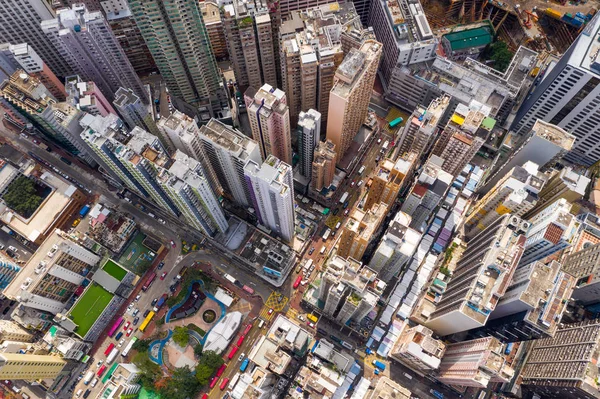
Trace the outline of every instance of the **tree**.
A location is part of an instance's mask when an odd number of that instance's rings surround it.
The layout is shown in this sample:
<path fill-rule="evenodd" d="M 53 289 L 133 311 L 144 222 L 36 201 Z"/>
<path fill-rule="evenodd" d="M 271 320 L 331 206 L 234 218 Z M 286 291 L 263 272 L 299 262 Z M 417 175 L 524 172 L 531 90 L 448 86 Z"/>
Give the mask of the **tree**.
<path fill-rule="evenodd" d="M 34 181 L 24 176 L 20 176 L 9 185 L 6 192 L 3 197 L 8 207 L 22 215 L 28 217 L 37 209 L 44 199 L 38 195 L 36 190 Z"/>
<path fill-rule="evenodd" d="M 203 350 L 203 348 L 202 344 L 198 344 L 194 346 L 194 353 L 196 357 L 200 358 L 202 354 Z"/>
<path fill-rule="evenodd" d="M 205 386 L 209 384 L 210 379 L 214 372 L 214 370 L 210 367 L 206 365 L 202 364 L 197 364 L 195 371 L 196 371 L 196 378 L 198 382 L 201 386 Z"/>
<path fill-rule="evenodd" d="M 509 50 L 507 44 L 502 41 L 496 41 L 496 42 L 487 46 L 482 53 L 482 58 L 486 60 L 490 60 L 494 61 L 492 66 L 497 70 L 501 72 L 505 71 L 508 66 L 509 66 L 514 54 L 514 53 Z"/>
<path fill-rule="evenodd" d="M 175 327 L 172 337 L 173 341 L 178 345 L 182 347 L 183 347 L 187 346 L 189 338 L 189 333 L 187 328 L 185 327 Z"/>
<path fill-rule="evenodd" d="M 140 384 L 144 387 L 148 389 L 154 389 L 155 381 L 159 380 L 162 376 L 162 372 L 159 366 L 150 360 L 148 356 L 147 352 L 138 352 L 134 357 L 132 361 L 140 370 Z"/>
<path fill-rule="evenodd" d="M 147 352 L 149 348 L 150 340 L 138 340 L 133 344 L 132 349 L 133 349 L 139 352 Z"/>
<path fill-rule="evenodd" d="M 160 396 L 164 398 L 175 399 L 185 399 L 195 397 L 201 387 L 196 377 L 188 366 L 175 369 L 172 376 L 168 379 L 165 385 L 158 389 Z"/>
<path fill-rule="evenodd" d="M 199 361 L 199 364 L 202 364 L 207 366 L 213 369 L 214 370 L 218 369 L 224 362 L 223 358 L 215 352 L 210 350 L 202 353 L 202 355 Z"/>

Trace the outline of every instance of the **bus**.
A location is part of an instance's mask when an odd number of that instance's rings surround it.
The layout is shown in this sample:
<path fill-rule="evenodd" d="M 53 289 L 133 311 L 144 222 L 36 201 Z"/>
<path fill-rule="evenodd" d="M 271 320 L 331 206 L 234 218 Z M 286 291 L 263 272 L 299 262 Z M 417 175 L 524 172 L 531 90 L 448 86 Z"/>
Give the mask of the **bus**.
<path fill-rule="evenodd" d="M 108 356 L 106 360 L 105 364 L 110 364 L 114 361 L 117 356 L 119 352 L 119 349 L 115 348 L 114 348 Z"/>
<path fill-rule="evenodd" d="M 228 353 L 228 358 L 229 360 L 233 359 L 239 348 L 238 346 L 234 345 L 229 354 Z"/>
<path fill-rule="evenodd" d="M 108 356 L 115 346 L 115 344 L 114 343 L 110 343 L 110 344 L 104 352 L 104 355 L 107 356 Z"/>
<path fill-rule="evenodd" d="M 247 357 L 242 363 L 240 367 L 240 370 L 243 374 L 247 368 L 249 363 L 249 359 Z"/>
<path fill-rule="evenodd" d="M 347 193 L 346 191 L 340 198 L 339 203 L 342 204 L 345 202 L 349 195 L 348 191 Z"/>
<path fill-rule="evenodd" d="M 245 338 L 245 336 L 243 335 L 241 335 L 238 340 L 236 344 L 239 348 L 241 346 Z"/>
<path fill-rule="evenodd" d="M 150 287 L 156 278 L 156 273 L 152 272 L 146 280 L 142 288 L 142 291 L 147 291 L 149 287 Z"/>
<path fill-rule="evenodd" d="M 106 369 L 107 367 L 106 365 L 102 365 L 98 371 L 97 374 L 98 377 L 102 376 L 102 375 Z"/>
<path fill-rule="evenodd" d="M 331 233 L 331 229 L 329 228 L 327 228 L 327 229 L 323 235 L 322 237 L 324 242 L 325 241 L 329 238 L 329 237 Z"/>
<path fill-rule="evenodd" d="M 121 354 L 124 357 L 126 357 L 133 346 L 138 339 L 137 337 L 133 337 Z"/>
<path fill-rule="evenodd" d="M 142 333 L 146 329 L 153 317 L 154 317 L 155 313 L 154 311 L 151 311 L 146 317 L 140 326 L 139 329 Z"/>
<path fill-rule="evenodd" d="M 398 125 L 403 122 L 403 118 L 401 117 L 399 117 L 393 120 L 389 123 L 389 127 L 392 128 L 396 127 Z"/>
<path fill-rule="evenodd" d="M 246 336 L 252 328 L 254 326 L 251 323 L 247 325 L 242 335 Z"/>
<path fill-rule="evenodd" d="M 229 384 L 229 389 L 232 390 L 235 386 L 240 377 L 240 372 L 236 373 Z"/>
<path fill-rule="evenodd" d="M 293 285 L 293 288 L 296 289 L 298 288 L 302 280 L 303 275 L 299 275 L 295 281 Z"/>
<path fill-rule="evenodd" d="M 358 171 L 358 174 L 361 175 L 362 175 L 363 171 L 364 173 L 365 168 L 364 164 Z"/>
<path fill-rule="evenodd" d="M 121 325 L 124 321 L 124 319 L 123 317 L 119 317 L 113 325 L 109 331 L 108 334 L 109 337 L 113 337 L 113 336 L 117 331 Z"/>
<path fill-rule="evenodd" d="M 221 377 L 221 376 L 224 372 L 227 367 L 227 364 L 222 364 L 219 368 L 216 373 L 216 377 Z"/>
<path fill-rule="evenodd" d="M 227 386 L 229 382 L 229 378 L 224 378 L 221 384 L 220 385 L 220 390 L 224 390 Z"/>

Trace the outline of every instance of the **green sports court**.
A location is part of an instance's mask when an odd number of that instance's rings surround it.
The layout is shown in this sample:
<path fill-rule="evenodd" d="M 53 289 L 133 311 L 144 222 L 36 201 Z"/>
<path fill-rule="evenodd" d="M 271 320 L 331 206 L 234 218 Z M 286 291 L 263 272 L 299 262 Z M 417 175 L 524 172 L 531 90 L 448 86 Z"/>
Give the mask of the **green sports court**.
<path fill-rule="evenodd" d="M 101 286 L 93 282 L 86 290 L 83 296 L 79 298 L 79 299 L 69 313 L 69 317 L 78 327 L 76 332 L 80 337 L 84 337 L 113 298 L 113 294 L 107 291 Z"/>
<path fill-rule="evenodd" d="M 118 260 L 118 264 L 121 265 L 127 269 L 140 276 L 148 269 L 156 257 L 157 254 L 142 244 L 146 238 L 145 234 L 138 232 L 134 239 L 132 240 L 123 252 L 121 256 Z"/>

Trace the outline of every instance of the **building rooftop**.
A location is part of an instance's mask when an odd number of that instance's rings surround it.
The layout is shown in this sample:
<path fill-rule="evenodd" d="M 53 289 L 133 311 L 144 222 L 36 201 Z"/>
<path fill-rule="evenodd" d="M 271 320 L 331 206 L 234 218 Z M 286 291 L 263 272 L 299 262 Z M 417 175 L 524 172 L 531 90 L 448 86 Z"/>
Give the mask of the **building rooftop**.
<path fill-rule="evenodd" d="M 83 276 L 79 276 L 70 271 L 66 271 L 63 267 L 57 265 L 56 270 L 52 267 L 61 256 L 55 256 L 57 252 L 65 252 L 76 257 L 80 257 L 85 253 L 76 249 L 80 246 L 72 241 L 67 234 L 57 229 L 44 240 L 37 250 L 23 267 L 19 274 L 17 274 L 9 286 L 4 290 L 3 294 L 10 298 L 15 299 L 23 295 L 23 291 L 30 290 L 34 288 L 43 278 L 47 273 L 51 272 L 60 277 L 74 283 L 83 281 Z M 87 264 L 95 264 L 100 261 L 100 257 L 94 255 L 83 259 Z M 92 254 L 87 251 L 84 252 L 89 255 Z M 62 271 L 65 270 L 67 274 Z"/>
<path fill-rule="evenodd" d="M 347 372 L 353 364 L 353 359 L 346 354 L 339 351 L 335 348 L 334 344 L 330 342 L 325 339 L 320 339 L 311 351 L 312 355 L 316 356 L 325 361 L 336 366 L 337 369 L 342 372 Z"/>
<path fill-rule="evenodd" d="M 433 44 L 436 40 L 428 22 L 423 9 L 419 1 L 411 2 L 400 0 L 376 0 L 382 2 L 387 11 L 386 15 L 390 22 L 389 29 L 393 30 L 393 36 L 398 47 L 409 46 L 415 42 L 422 41 Z"/>
<path fill-rule="evenodd" d="M 0 207 L 0 219 L 4 223 L 11 229 L 29 240 L 35 242 L 40 236 L 49 234 L 49 230 L 55 223 L 57 219 L 61 217 L 70 204 L 77 200 L 77 193 L 81 194 L 77 188 L 72 184 L 58 175 L 43 169 L 40 171 L 35 171 L 37 179 L 51 190 L 37 209 L 29 218 L 25 218 L 7 207 Z"/>
<path fill-rule="evenodd" d="M 468 48 L 484 46 L 491 43 L 493 40 L 493 33 L 491 27 L 477 27 L 458 31 L 454 31 L 443 36 L 449 43 L 452 51 L 456 51 Z"/>
<path fill-rule="evenodd" d="M 568 152 L 571 149 L 575 142 L 575 136 L 569 133 L 563 129 L 555 125 L 538 119 L 532 128 L 532 133 L 539 137 L 540 137 L 561 147 Z"/>
<path fill-rule="evenodd" d="M 235 312 L 229 313 L 214 326 L 207 335 L 203 348 L 203 350 L 212 350 L 219 354 L 225 350 L 240 327 L 243 315 L 239 312 Z"/>
<path fill-rule="evenodd" d="M 372 392 L 365 397 L 365 399 L 409 399 L 413 397 L 411 391 L 405 387 L 385 376 L 380 376 L 377 380 L 375 387 Z"/>
<path fill-rule="evenodd" d="M 258 366 L 280 375 L 284 373 L 291 360 L 292 356 L 287 353 L 275 342 L 267 338 L 267 336 L 261 336 L 259 340 L 252 348 L 248 356 L 251 361 Z"/>
<path fill-rule="evenodd" d="M 368 66 L 377 56 L 381 51 L 381 44 L 374 40 L 365 40 L 359 49 L 351 49 L 338 68 L 335 75 L 335 82 L 331 92 L 343 97 L 348 96 L 351 92 L 358 77 L 366 72 Z"/>
<path fill-rule="evenodd" d="M 522 282 L 507 289 L 506 298 L 500 298 L 497 311 L 492 314 L 491 320 L 501 317 L 515 312 L 515 305 L 501 306 L 516 300 L 521 301 L 522 311 L 526 311 L 525 320 L 552 335 L 556 332 L 559 323 L 575 285 L 575 278 L 561 270 L 561 264 L 555 261 L 547 265 L 541 262 L 536 262 L 532 265 L 521 267 L 517 274 L 528 271 L 528 277 Z"/>
<path fill-rule="evenodd" d="M 587 24 L 582 33 L 578 36 L 576 41 L 572 45 L 572 51 L 569 58 L 569 63 L 588 72 L 600 77 L 600 42 L 598 42 L 598 38 L 600 38 L 600 19 L 597 14 Z"/>
<path fill-rule="evenodd" d="M 313 337 L 313 335 L 288 318 L 283 315 L 279 314 L 273 322 L 266 335 L 268 339 L 276 343 L 283 348 L 296 352 L 302 352 L 308 345 L 308 344 Z"/>
<path fill-rule="evenodd" d="M 251 152 L 258 144 L 253 140 L 249 138 L 242 133 L 222 123 L 215 119 L 211 119 L 207 124 L 200 127 L 200 134 L 205 137 L 213 143 L 218 146 L 243 159 L 247 158 L 249 152 Z"/>
<path fill-rule="evenodd" d="M 122 107 L 128 104 L 132 104 L 140 101 L 139 97 L 130 89 L 125 89 L 127 88 L 120 87 L 115 94 L 115 98 L 114 103 L 117 107 Z"/>
<path fill-rule="evenodd" d="M 539 386 L 560 386 L 564 389 L 571 387 L 581 387 L 597 394 L 598 388 L 597 380 L 598 376 L 598 346 L 600 339 L 600 325 L 597 319 L 578 323 L 565 325 L 558 329 L 554 337 L 534 340 L 526 361 L 522 369 L 520 376 L 524 385 Z"/>
<path fill-rule="evenodd" d="M 54 98 L 41 82 L 36 78 L 30 76 L 22 70 L 17 70 L 9 79 L 0 84 L 0 90 L 3 97 L 7 99 L 10 103 L 15 104 L 26 111 L 27 113 L 34 114 L 43 112 L 48 106 L 56 102 Z"/>

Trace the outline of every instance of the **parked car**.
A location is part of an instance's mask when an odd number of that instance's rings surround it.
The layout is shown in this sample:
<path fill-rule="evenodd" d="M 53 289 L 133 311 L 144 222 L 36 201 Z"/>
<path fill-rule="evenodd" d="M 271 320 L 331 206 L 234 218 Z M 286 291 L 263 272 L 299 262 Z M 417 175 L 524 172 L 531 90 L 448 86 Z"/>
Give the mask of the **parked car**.
<path fill-rule="evenodd" d="M 167 272 L 163 272 L 160 277 L 160 280 L 164 280 L 167 274 Z"/>
<path fill-rule="evenodd" d="M 164 266 L 165 263 L 164 262 L 160 262 L 157 268 L 159 270 L 161 270 Z"/>
<path fill-rule="evenodd" d="M 133 325 L 137 325 L 139 321 L 140 318 L 139 317 L 135 317 L 133 321 Z"/>
<path fill-rule="evenodd" d="M 133 330 L 131 327 L 127 332 L 126 336 L 129 337 L 130 337 L 133 332 Z"/>

